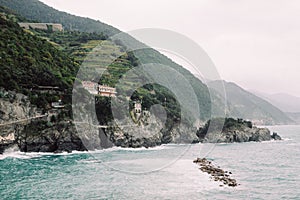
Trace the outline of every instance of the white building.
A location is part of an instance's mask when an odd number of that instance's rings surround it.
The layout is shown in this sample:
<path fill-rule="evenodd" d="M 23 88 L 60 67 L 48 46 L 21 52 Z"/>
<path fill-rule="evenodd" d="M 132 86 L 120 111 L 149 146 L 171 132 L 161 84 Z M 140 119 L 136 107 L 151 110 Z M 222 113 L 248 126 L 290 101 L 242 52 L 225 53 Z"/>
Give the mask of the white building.
<path fill-rule="evenodd" d="M 116 97 L 117 91 L 116 93 L 116 88 L 111 87 L 103 85 L 99 85 L 99 93 L 101 96 L 112 97 Z"/>

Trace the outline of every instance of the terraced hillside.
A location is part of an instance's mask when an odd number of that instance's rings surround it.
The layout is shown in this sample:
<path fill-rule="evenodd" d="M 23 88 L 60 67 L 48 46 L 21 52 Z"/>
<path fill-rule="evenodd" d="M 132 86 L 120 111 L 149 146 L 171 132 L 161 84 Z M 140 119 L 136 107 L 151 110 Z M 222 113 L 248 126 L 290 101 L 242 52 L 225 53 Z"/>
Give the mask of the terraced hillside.
<path fill-rule="evenodd" d="M 25 17 L 30 20 L 42 22 L 62 23 L 66 30 L 84 32 L 97 33 L 106 35 L 110 36 L 120 32 L 120 31 L 115 28 L 111 26 L 98 21 L 86 18 L 79 17 L 62 12 L 56 10 L 42 3 L 37 0 L 12 0 L 8 1 L 4 0 L 0 0 L 0 4 L 9 8 L 15 11 L 19 14 Z M 209 92 L 207 87 L 199 80 L 192 75 L 189 71 L 185 69 L 157 51 L 151 48 L 144 52 L 140 52 L 138 57 L 142 59 L 144 63 L 158 63 L 169 66 L 176 70 L 181 74 L 189 81 L 193 88 L 197 97 L 201 114 L 200 118 L 203 120 L 210 118 L 211 109 L 211 105 Z M 140 44 L 139 42 L 128 35 L 127 39 L 134 43 Z"/>

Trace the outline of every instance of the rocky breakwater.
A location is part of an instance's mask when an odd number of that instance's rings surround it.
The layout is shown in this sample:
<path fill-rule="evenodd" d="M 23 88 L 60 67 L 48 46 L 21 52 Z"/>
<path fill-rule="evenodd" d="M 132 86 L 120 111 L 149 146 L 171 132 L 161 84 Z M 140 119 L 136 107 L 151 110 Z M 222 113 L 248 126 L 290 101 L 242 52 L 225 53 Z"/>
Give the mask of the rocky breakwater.
<path fill-rule="evenodd" d="M 235 187 L 239 185 L 236 180 L 230 177 L 231 172 L 225 171 L 222 169 L 213 165 L 211 161 L 210 161 L 205 158 L 198 158 L 192 162 L 197 163 L 200 167 L 199 169 L 204 172 L 210 174 L 212 179 L 215 181 L 223 182 L 222 183 L 220 186 L 226 185 L 231 187 Z"/>
<path fill-rule="evenodd" d="M 275 140 L 281 140 L 281 137 L 276 133 L 271 133 L 269 129 L 265 128 L 261 128 L 253 126 L 251 122 L 240 119 L 226 118 L 227 119 L 215 118 L 216 119 L 209 120 L 204 126 L 197 131 L 197 135 L 199 138 L 200 142 L 219 143 L 247 142 L 251 142 L 252 141 L 256 142 L 267 141 L 274 139 Z"/>

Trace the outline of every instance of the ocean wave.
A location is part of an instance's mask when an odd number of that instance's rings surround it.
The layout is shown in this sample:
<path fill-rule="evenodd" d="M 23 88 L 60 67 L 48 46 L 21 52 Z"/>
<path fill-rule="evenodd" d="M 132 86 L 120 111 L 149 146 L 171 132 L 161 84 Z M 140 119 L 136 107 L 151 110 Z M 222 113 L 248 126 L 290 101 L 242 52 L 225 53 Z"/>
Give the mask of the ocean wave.
<path fill-rule="evenodd" d="M 274 140 L 274 139 L 267 141 L 261 141 L 261 143 L 271 143 L 280 142 L 293 141 L 293 139 L 289 138 L 283 138 L 280 140 Z"/>
<path fill-rule="evenodd" d="M 18 147 L 15 146 L 8 149 L 2 154 L 0 154 L 0 160 L 2 160 L 8 158 L 27 159 L 35 158 L 45 156 L 59 155 L 64 156 L 68 155 L 81 154 L 94 154 L 110 152 L 119 151 L 131 151 L 129 152 L 138 151 L 157 151 L 161 150 L 174 148 L 174 146 L 170 145 L 163 145 L 154 147 L 147 148 L 143 147 L 137 148 L 133 148 L 113 147 L 105 149 L 89 151 L 82 151 L 62 152 L 58 153 L 50 152 L 21 152 Z"/>
<path fill-rule="evenodd" d="M 26 153 L 19 151 L 7 151 L 9 152 L 5 152 L 1 155 L 0 156 L 0 160 L 3 160 L 9 158 L 25 159 L 30 159 L 32 158 L 39 157 L 38 155 L 31 153 L 33 154 Z"/>
<path fill-rule="evenodd" d="M 162 150 L 175 148 L 170 145 L 160 145 L 160 146 L 145 148 L 147 147 L 131 148 L 117 147 L 113 147 L 105 149 L 98 150 L 86 151 L 71 151 L 73 152 L 69 154 L 94 154 L 110 152 L 119 151 L 127 151 L 132 152 L 137 151 L 135 152 L 146 151 L 157 151 Z"/>
<path fill-rule="evenodd" d="M 282 138 L 283 141 L 293 141 L 293 139 L 291 138 Z"/>
<path fill-rule="evenodd" d="M 271 143 L 280 142 L 280 140 L 276 140 L 272 139 L 273 140 L 265 141 L 261 141 L 261 143 Z M 281 140 L 281 142 L 282 142 L 282 141 Z"/>
<path fill-rule="evenodd" d="M 0 160 L 3 160 L 9 158 L 25 159 L 29 159 L 36 158 L 44 156 L 61 155 L 68 155 L 71 153 L 65 152 L 58 153 L 46 152 L 21 152 L 17 147 L 13 147 L 6 150 L 5 151 L 3 154 L 0 154 Z"/>
<path fill-rule="evenodd" d="M 174 148 L 174 145 L 160 145 L 160 146 L 145 148 L 146 147 L 134 148 L 129 148 L 117 147 L 113 147 L 112 146 L 111 151 L 119 150 L 124 151 L 154 151 L 168 149 Z"/>

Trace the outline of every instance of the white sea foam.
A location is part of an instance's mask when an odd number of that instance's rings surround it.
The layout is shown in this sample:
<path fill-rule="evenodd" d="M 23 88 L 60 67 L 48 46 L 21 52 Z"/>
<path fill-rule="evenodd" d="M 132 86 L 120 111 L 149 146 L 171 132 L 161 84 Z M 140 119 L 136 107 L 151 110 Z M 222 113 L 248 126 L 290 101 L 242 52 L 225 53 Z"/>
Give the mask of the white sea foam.
<path fill-rule="evenodd" d="M 12 158 L 25 159 L 29 159 L 35 156 L 31 154 L 27 154 L 23 152 L 21 152 L 17 146 L 13 146 L 13 147 L 6 149 L 2 155 L 0 155 L 0 160 L 2 160 L 8 158 Z"/>
<path fill-rule="evenodd" d="M 117 151 L 155 151 L 169 149 L 175 148 L 175 147 L 179 145 L 164 144 L 159 146 L 146 148 L 145 147 L 133 148 L 115 147 L 115 146 L 110 148 L 98 150 L 86 151 L 71 151 L 73 152 L 69 154 L 80 154 L 101 153 Z"/>
<path fill-rule="evenodd" d="M 292 141 L 294 139 L 290 138 L 282 138 L 283 141 Z"/>
<path fill-rule="evenodd" d="M 30 152 L 24 153 L 26 152 L 21 152 L 17 146 L 12 147 L 6 150 L 5 151 L 2 155 L 0 153 L 0 160 L 2 160 L 8 158 L 28 159 L 45 156 L 58 155 L 65 155 L 84 154 L 94 154 L 110 152 L 117 151 L 157 151 L 165 149 L 168 149 L 175 148 L 171 146 L 173 145 L 163 145 L 154 147 L 147 148 L 143 147 L 137 148 L 132 148 L 114 147 L 105 149 L 89 151 L 72 151 L 71 153 L 67 152 L 56 153 L 48 152 Z"/>
<path fill-rule="evenodd" d="M 146 148 L 145 147 L 135 148 L 131 148 L 115 147 L 111 148 L 112 151 L 116 150 L 131 151 L 154 151 L 168 149 L 174 148 L 174 145 L 173 147 L 170 145 L 163 145 L 159 146 Z"/>
<path fill-rule="evenodd" d="M 269 143 L 282 142 L 291 141 L 294 139 L 288 138 L 283 138 L 280 140 L 276 140 L 272 139 L 268 141 L 261 141 L 261 143 Z"/>
<path fill-rule="evenodd" d="M 0 153 L 0 160 L 2 160 L 8 158 L 28 159 L 40 157 L 44 156 L 59 155 L 68 155 L 78 153 L 76 152 L 72 153 L 64 152 L 59 153 L 45 152 L 21 152 L 17 146 L 13 146 L 13 147 L 6 149 L 2 155 Z"/>

